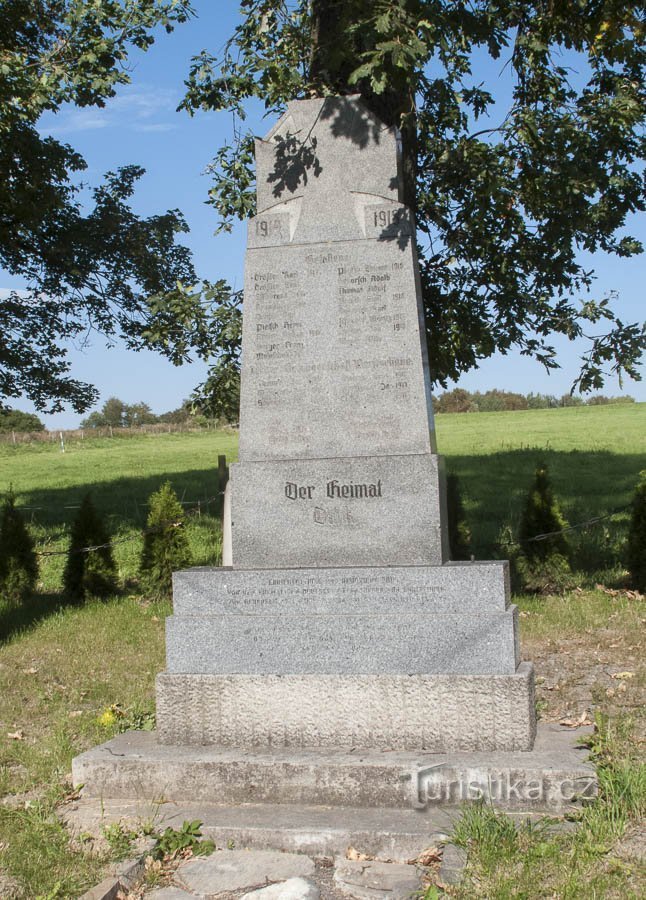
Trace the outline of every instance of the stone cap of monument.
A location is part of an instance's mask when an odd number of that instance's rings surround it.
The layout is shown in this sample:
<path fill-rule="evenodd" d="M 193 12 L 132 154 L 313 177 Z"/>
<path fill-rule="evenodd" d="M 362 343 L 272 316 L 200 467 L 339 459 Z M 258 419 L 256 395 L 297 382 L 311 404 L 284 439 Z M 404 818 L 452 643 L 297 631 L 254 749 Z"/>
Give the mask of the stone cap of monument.
<path fill-rule="evenodd" d="M 358 95 L 292 101 L 284 114 L 264 138 L 256 141 L 257 199 L 257 214 L 290 212 L 291 242 L 303 243 L 360 239 L 366 236 L 363 225 L 365 205 L 388 201 L 399 204 L 402 195 L 400 169 L 400 148 L 397 128 L 385 126 L 364 104 Z"/>

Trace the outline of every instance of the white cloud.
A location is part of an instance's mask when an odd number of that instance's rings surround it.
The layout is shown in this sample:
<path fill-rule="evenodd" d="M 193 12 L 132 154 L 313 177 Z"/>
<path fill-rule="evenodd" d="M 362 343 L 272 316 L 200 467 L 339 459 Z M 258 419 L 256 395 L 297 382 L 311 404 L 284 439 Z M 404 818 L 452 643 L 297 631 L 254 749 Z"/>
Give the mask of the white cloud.
<path fill-rule="evenodd" d="M 162 89 L 144 85 L 136 88 L 129 86 L 124 87 L 118 95 L 107 102 L 105 108 L 80 108 L 72 106 L 64 106 L 57 114 L 45 114 L 38 125 L 41 133 L 63 138 L 70 134 L 111 128 L 144 132 L 169 131 L 177 126 L 169 118 L 174 116 L 179 97 L 174 90 Z"/>

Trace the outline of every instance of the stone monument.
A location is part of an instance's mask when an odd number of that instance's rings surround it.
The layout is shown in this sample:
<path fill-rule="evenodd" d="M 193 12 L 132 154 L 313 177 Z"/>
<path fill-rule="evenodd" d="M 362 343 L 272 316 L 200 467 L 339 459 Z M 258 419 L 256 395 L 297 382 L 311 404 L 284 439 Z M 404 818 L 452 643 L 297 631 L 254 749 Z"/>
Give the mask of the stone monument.
<path fill-rule="evenodd" d="M 75 759 L 74 782 L 84 784 L 84 796 L 115 803 L 163 797 L 176 820 L 180 803 L 215 804 L 216 812 L 190 810 L 182 815 L 204 820 L 214 836 L 253 844 L 339 852 L 351 841 L 373 853 L 408 854 L 427 846 L 433 831 L 418 809 L 482 797 L 512 807 L 556 808 L 572 800 L 561 791 L 564 781 L 594 790 L 593 770 L 566 746 L 572 738 L 543 730 L 533 751 L 536 732 L 532 665 L 520 662 L 516 609 L 511 605 L 507 563 L 449 561 L 441 461 L 436 451 L 414 227 L 410 212 L 400 201 L 398 134 L 380 123 L 355 96 L 293 102 L 265 139 L 257 142 L 257 214 L 249 223 L 245 281 L 239 462 L 231 468 L 231 567 L 182 570 L 174 576 L 174 613 L 167 621 L 167 666 L 157 679 L 157 735 L 130 732 Z"/>
<path fill-rule="evenodd" d="M 175 574 L 173 615 L 167 622 L 167 669 L 157 680 L 158 735 L 164 743 L 292 747 L 354 746 L 417 749 L 531 749 L 535 730 L 531 665 L 519 663 L 516 610 L 510 605 L 506 562 L 450 563 L 444 510 L 442 466 L 436 451 L 414 229 L 410 212 L 400 201 L 399 154 L 396 130 L 384 127 L 356 97 L 295 101 L 263 141 L 257 141 L 258 212 L 249 223 L 244 302 L 239 462 L 231 471 L 232 568 L 194 569 Z"/>

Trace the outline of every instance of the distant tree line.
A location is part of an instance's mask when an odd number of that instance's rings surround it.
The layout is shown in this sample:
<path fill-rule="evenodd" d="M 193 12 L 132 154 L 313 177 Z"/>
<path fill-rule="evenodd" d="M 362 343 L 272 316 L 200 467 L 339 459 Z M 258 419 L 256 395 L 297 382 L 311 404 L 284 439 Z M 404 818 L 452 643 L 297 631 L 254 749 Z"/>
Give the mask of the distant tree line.
<path fill-rule="evenodd" d="M 539 409 L 616 404 L 635 403 L 634 397 L 627 395 L 615 397 L 597 394 L 585 399 L 580 395 L 563 394 L 560 398 L 553 395 L 537 393 L 522 394 L 495 389 L 484 392 L 470 392 L 464 389 L 457 388 L 433 398 L 434 411 L 438 413 L 488 412 L 530 409 Z"/>
<path fill-rule="evenodd" d="M 101 409 L 93 412 L 79 423 L 81 428 L 86 429 L 107 427 L 120 428 L 134 428 L 144 425 L 160 423 L 165 423 L 177 425 L 190 424 L 203 427 L 214 420 L 207 418 L 191 401 L 185 400 L 178 408 L 159 415 L 154 414 L 149 405 L 142 401 L 134 404 L 128 404 L 116 397 L 111 397 L 106 400 Z"/>
<path fill-rule="evenodd" d="M 37 415 L 12 409 L 6 409 L 0 408 L 0 433 L 23 432 L 40 432 L 45 430 L 45 426 Z"/>

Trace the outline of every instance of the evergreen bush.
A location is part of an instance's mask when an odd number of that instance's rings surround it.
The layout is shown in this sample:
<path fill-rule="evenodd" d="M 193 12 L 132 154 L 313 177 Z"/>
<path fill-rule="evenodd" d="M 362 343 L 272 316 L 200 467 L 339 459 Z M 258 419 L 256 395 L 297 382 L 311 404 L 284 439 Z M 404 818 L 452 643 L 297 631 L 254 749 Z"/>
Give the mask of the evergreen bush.
<path fill-rule="evenodd" d="M 646 593 L 646 470 L 641 475 L 641 479 L 636 488 L 632 503 L 632 511 L 628 539 L 627 563 L 631 578 L 632 586 L 642 593 Z"/>
<path fill-rule="evenodd" d="M 184 513 L 181 505 L 168 480 L 162 487 L 149 498 L 149 513 L 147 523 L 148 528 L 153 529 L 145 534 L 140 566 L 140 579 L 145 592 L 150 596 L 160 598 L 169 597 L 172 592 L 172 572 L 190 565 L 192 560 L 187 537 L 184 527 Z"/>
<path fill-rule="evenodd" d="M 471 556 L 471 535 L 466 520 L 458 476 L 452 472 L 446 478 L 448 532 L 451 560 L 469 560 Z"/>
<path fill-rule="evenodd" d="M 567 525 L 553 492 L 546 464 L 542 463 L 536 467 L 533 483 L 528 494 L 519 527 L 519 539 L 520 549 L 514 561 L 518 577 L 523 588 L 531 592 L 545 593 L 565 590 L 571 583 L 571 548 L 563 530 Z M 531 540 L 542 533 L 550 536 L 539 540 Z"/>
<path fill-rule="evenodd" d="M 22 516 L 15 504 L 15 495 L 10 491 L 4 503 L 0 523 L 0 599 L 10 606 L 16 606 L 25 601 L 33 593 L 38 577 L 38 565 L 33 540 L 28 531 Z"/>
<path fill-rule="evenodd" d="M 104 597 L 116 592 L 116 567 L 111 546 L 101 546 L 108 543 L 109 536 L 88 492 L 84 497 L 71 528 L 71 539 L 63 579 L 64 592 L 73 600 L 81 601 L 91 596 Z M 81 548 L 95 546 L 99 548 L 88 552 L 79 552 Z"/>

